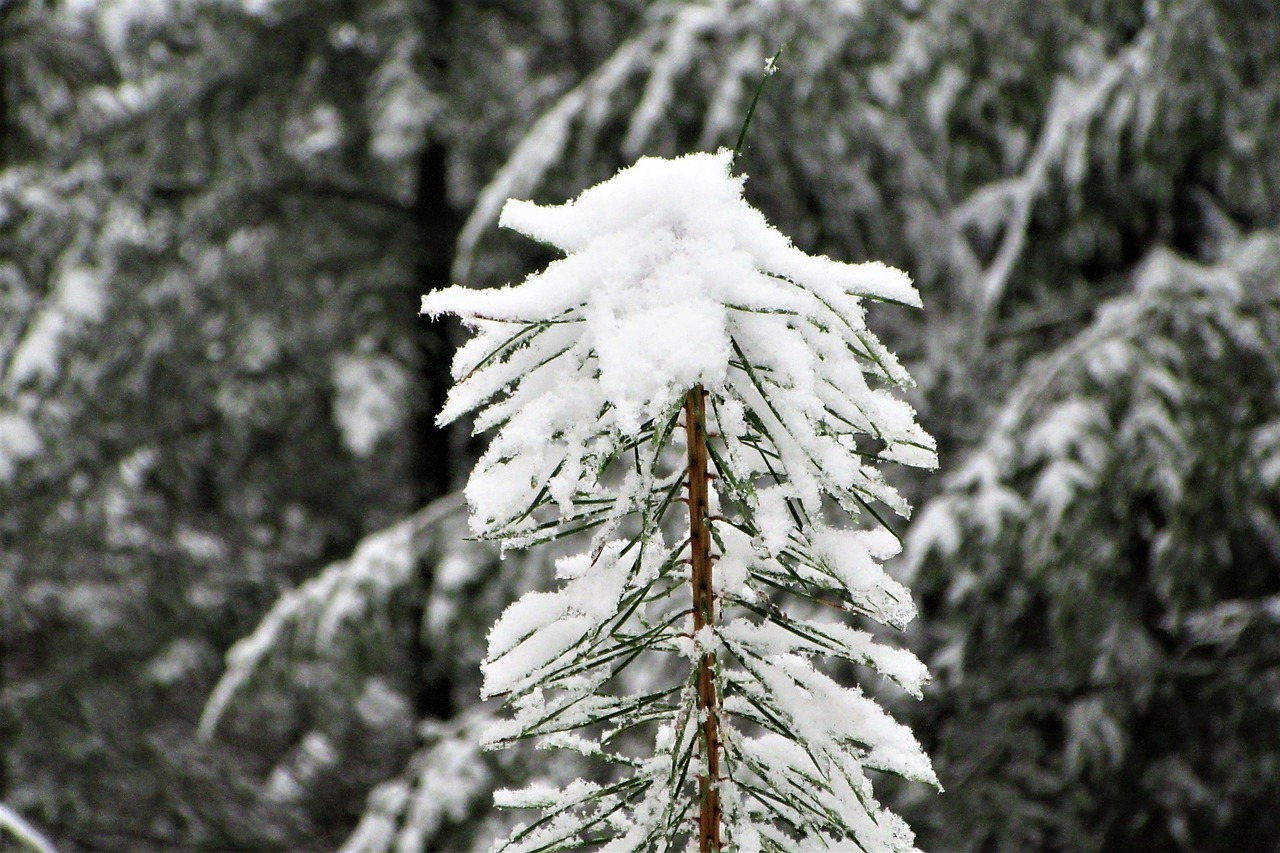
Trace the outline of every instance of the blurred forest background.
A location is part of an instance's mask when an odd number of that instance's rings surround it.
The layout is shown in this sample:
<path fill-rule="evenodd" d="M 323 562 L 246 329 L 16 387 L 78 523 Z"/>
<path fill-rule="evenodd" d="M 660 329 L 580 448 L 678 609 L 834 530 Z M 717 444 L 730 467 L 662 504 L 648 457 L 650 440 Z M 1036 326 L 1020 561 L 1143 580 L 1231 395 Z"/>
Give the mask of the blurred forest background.
<path fill-rule="evenodd" d="M 346 853 L 472 853 L 514 820 L 490 808 L 491 790 L 569 768 L 557 754 L 477 753 L 478 664 L 487 627 L 516 594 L 547 581 L 546 558 L 497 555 L 468 541 L 458 497 L 478 440 L 433 426 L 458 330 L 417 318 L 419 294 L 455 281 L 481 287 L 518 279 L 549 256 L 493 224 L 506 197 L 561 201 L 645 153 L 674 154 L 732 145 L 766 57 L 786 41 L 782 72 L 768 80 L 741 163 L 749 199 L 806 251 L 898 264 L 917 279 L 926 311 L 874 310 L 872 323 L 920 381 L 912 401 L 942 447 L 942 474 L 890 473 L 918 507 L 897 572 L 914 588 L 922 615 L 905 638 L 935 673 L 923 703 L 885 697 L 932 754 L 946 794 L 882 784 L 926 851 L 1280 851 L 1280 69 L 1280 7 L 1271 0 L 734 0 L 0 0 L 0 801 L 68 851 L 342 851 Z"/>

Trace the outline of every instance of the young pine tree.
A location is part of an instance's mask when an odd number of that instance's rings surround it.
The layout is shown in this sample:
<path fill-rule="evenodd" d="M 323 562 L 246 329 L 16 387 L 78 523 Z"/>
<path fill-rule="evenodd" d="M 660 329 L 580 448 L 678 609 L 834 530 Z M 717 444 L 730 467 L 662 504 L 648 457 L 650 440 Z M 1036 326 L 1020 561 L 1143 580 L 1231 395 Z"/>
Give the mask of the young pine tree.
<path fill-rule="evenodd" d="M 589 847 L 604 851 L 902 851 L 914 849 L 909 827 L 873 799 L 868 769 L 938 784 L 913 735 L 861 692 L 815 669 L 812 658 L 833 658 L 868 666 L 917 696 L 928 673 L 916 658 L 850 626 L 846 614 L 900 628 L 915 615 L 909 593 L 880 568 L 900 547 L 877 506 L 905 515 L 909 508 L 874 466 L 882 460 L 934 467 L 934 445 L 891 389 L 909 383 L 908 374 L 865 326 L 862 299 L 921 305 L 905 274 L 878 263 L 846 264 L 800 252 L 743 199 L 743 178 L 731 175 L 732 155 L 726 151 L 671 159 L 645 158 L 560 207 L 509 201 L 500 222 L 566 253 L 519 286 L 483 291 L 454 287 L 424 297 L 424 314 L 457 314 L 477 335 L 456 354 L 453 388 L 439 421 L 476 411 L 476 430 L 496 430 L 466 489 L 475 535 L 514 549 L 590 532 L 586 550 L 557 561 L 558 589 L 527 594 L 506 611 L 490 632 L 484 692 L 505 698 L 514 714 L 487 734 L 491 746 L 533 737 L 546 746 L 576 750 L 605 764 L 598 778 L 500 793 L 500 806 L 541 809 L 542 817 L 518 828 L 497 849 L 522 853 Z M 833 519 L 846 513 L 867 523 L 841 528 Z"/>

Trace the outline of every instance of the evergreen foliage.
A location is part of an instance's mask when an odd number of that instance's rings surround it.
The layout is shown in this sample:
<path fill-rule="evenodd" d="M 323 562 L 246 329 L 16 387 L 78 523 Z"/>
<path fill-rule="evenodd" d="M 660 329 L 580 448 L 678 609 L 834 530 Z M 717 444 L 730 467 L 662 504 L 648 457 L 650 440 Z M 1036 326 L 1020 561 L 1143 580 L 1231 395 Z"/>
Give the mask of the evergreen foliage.
<path fill-rule="evenodd" d="M 1076 374 L 1103 316 L 1156 280 L 1238 278 L 1247 299 L 1196 296 L 1194 318 L 1241 333 L 1240 317 L 1269 317 L 1258 249 L 1280 222 L 1280 19 L 1271 3 L 1245 0 L 1100 0 L 891 2 L 559 0 L 194 0 L 178 2 L 6 0 L 0 17 L 0 799 L 65 851 L 334 850 L 364 853 L 479 852 L 510 829 L 510 815 L 488 809 L 492 789 L 589 775 L 590 763 L 573 753 L 475 749 L 487 712 L 475 703 L 487 627 L 518 594 L 549 586 L 553 559 L 441 545 L 465 528 L 458 501 L 418 510 L 459 485 L 479 446 L 431 425 L 448 379 L 449 333 L 411 317 L 419 293 L 454 281 L 479 286 L 517 279 L 547 256 L 492 227 L 506 198 L 567 199 L 643 154 L 673 155 L 731 144 L 766 51 L 788 40 L 789 72 L 772 79 L 742 158 L 750 200 L 805 250 L 852 262 L 872 256 L 912 271 L 929 312 L 869 306 L 876 330 L 921 385 L 908 394 L 954 472 L 1005 434 L 1014 445 L 991 476 L 1018 510 L 984 527 L 964 507 L 979 489 L 954 477 L 931 512 L 936 481 L 896 469 L 893 482 L 946 532 L 918 563 L 924 628 L 909 637 L 943 683 L 919 704 L 877 694 L 928 746 L 948 796 L 879 780 L 878 797 L 911 821 L 923 849 L 1233 850 L 1275 848 L 1274 598 L 1280 591 L 1271 469 L 1233 444 L 1246 431 L 1266 445 L 1268 359 L 1245 346 L 1202 340 L 1171 294 L 1130 338 L 1135 373 L 1166 389 L 1152 421 L 1178 443 L 1124 439 L 1105 424 L 1139 437 L 1139 385 Z M 1077 395 L 1110 418 L 1080 428 L 1101 469 L 1030 446 L 1031 428 Z M 224 674 L 239 687 L 215 691 L 222 652 L 259 622 L 279 640 L 233 657 Z M 210 740 L 195 740 L 200 706 L 211 693 L 229 699 Z M 1056 493 L 1037 467 L 1053 462 L 1077 481 Z M 1149 667 L 1115 663 L 1129 646 Z"/>
<path fill-rule="evenodd" d="M 194 722 L 219 670 L 221 650 L 250 627 L 272 598 L 432 495 L 431 483 L 417 484 L 410 379 L 423 363 L 412 321 L 413 213 L 383 192 L 382 171 L 348 183 L 332 168 L 338 149 L 302 149 L 313 130 L 278 116 L 322 109 L 329 84 L 381 59 L 382 45 L 365 55 L 327 40 L 340 10 L 315 18 L 303 7 L 274 21 L 227 4 L 59 4 L 12 2 L 0 6 L 5 171 L 0 176 L 0 600 L 0 798 L 47 831 L 60 849 L 151 849 L 184 844 L 250 849 L 345 832 L 368 787 L 403 760 L 407 730 L 380 754 L 348 753 L 372 778 L 346 773 L 355 794 L 264 797 L 275 763 L 287 764 L 299 700 L 281 701 L 237 747 L 194 740 Z M 295 27 L 296 52 L 281 51 L 278 26 Z"/>
<path fill-rule="evenodd" d="M 918 518 L 907 537 L 922 591 L 935 602 L 931 637 L 940 678 L 938 752 L 944 772 L 963 780 L 964 837 L 952 840 L 952 849 L 1264 849 L 1280 830 L 1270 805 L 1280 793 L 1275 774 L 1278 610 L 1274 577 L 1280 554 L 1280 243 L 1273 231 L 1225 247 L 1220 263 L 1204 267 L 1158 249 L 1138 268 L 1133 293 L 1113 300 L 1091 325 L 1032 368 L 1011 395 L 987 438 Z M 984 765 L 1016 760 L 1017 774 L 985 777 Z M 954 831 L 946 807 L 938 813 L 941 833 Z M 1234 805 L 1209 808 L 1209 790 Z M 1098 793 L 1089 798 L 1067 796 L 1084 785 Z"/>
<path fill-rule="evenodd" d="M 911 654 L 879 645 L 865 631 L 784 607 L 794 598 L 902 628 L 915 614 L 908 594 L 878 564 L 898 551 L 875 506 L 906 514 L 907 506 L 874 465 L 887 460 L 934 466 L 933 446 L 906 405 L 884 389 L 908 384 L 908 376 L 864 324 L 862 298 L 919 306 L 905 275 L 881 264 L 848 265 L 802 253 L 741 199 L 742 180 L 729 177 L 730 152 L 668 160 L 647 158 L 558 208 L 510 201 L 502 222 L 564 251 L 566 257 L 514 287 L 485 292 L 456 287 L 424 297 L 423 312 L 458 314 L 477 335 L 459 350 L 443 422 L 477 409 L 476 430 L 497 430 L 465 488 L 476 535 L 518 549 L 590 530 L 589 548 L 556 561 L 557 590 L 527 594 L 505 611 L 489 633 L 484 694 L 505 697 L 514 717 L 487 731 L 490 745 L 536 737 L 542 746 L 574 750 L 616 766 L 616 776 L 499 793 L 500 805 L 543 810 L 543 818 L 519 828 L 497 849 L 530 853 L 594 846 L 607 851 L 697 850 L 913 850 L 911 831 L 873 799 L 868 768 L 937 784 L 913 737 L 856 687 L 845 687 L 813 667 L 809 658 L 826 657 L 867 665 L 918 696 L 926 670 Z M 825 501 L 873 526 L 855 532 L 830 523 Z M 652 660 L 663 653 L 689 662 L 686 676 Z M 690 515 L 687 528 L 672 524 L 682 494 Z M 636 729 L 654 744 L 637 754 Z"/>

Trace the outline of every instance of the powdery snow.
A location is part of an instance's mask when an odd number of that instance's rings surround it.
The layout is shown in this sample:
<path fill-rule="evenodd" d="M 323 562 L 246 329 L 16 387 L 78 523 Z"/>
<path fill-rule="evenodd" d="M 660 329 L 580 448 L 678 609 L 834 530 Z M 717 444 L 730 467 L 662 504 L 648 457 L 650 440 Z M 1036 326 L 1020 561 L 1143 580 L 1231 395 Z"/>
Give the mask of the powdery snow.
<path fill-rule="evenodd" d="M 801 252 L 743 199 L 743 177 L 731 175 L 729 152 L 643 159 L 563 205 L 508 201 L 499 221 L 566 254 L 517 285 L 480 291 L 455 286 L 423 297 L 424 314 L 456 314 L 476 334 L 455 356 L 455 383 L 439 419 L 444 423 L 474 412 L 476 430 L 494 433 L 465 490 L 475 534 L 517 548 L 589 531 L 588 549 L 556 563 L 557 588 L 525 594 L 493 626 L 483 670 L 485 696 L 506 695 L 511 716 L 485 731 L 490 747 L 525 738 L 618 763 L 630 772 L 614 785 L 579 782 L 503 793 L 502 805 L 544 810 L 545 820 L 517 830 L 496 849 L 508 852 L 556 848 L 608 826 L 606 852 L 680 847 L 693 812 L 699 713 L 693 682 L 655 685 L 652 674 L 671 670 L 643 663 L 622 673 L 637 655 L 662 653 L 687 668 L 711 654 L 722 682 L 725 762 L 745 773 L 722 782 L 725 840 L 735 849 L 843 850 L 851 838 L 867 850 L 912 850 L 910 830 L 873 801 L 865 767 L 937 785 L 931 767 L 913 736 L 856 687 L 843 686 L 814 668 L 810 658 L 838 658 L 870 667 L 917 697 L 928 674 L 918 659 L 844 623 L 794 616 L 777 606 L 779 589 L 899 628 L 916 614 L 908 592 L 880 566 L 899 551 L 899 541 L 866 508 L 878 504 L 905 516 L 910 508 L 883 478 L 878 462 L 936 466 L 935 445 L 894 391 L 911 380 L 864 323 L 863 298 L 919 306 L 919 299 L 904 273 L 878 263 L 849 264 Z M 706 389 L 718 617 L 693 632 L 682 488 L 686 472 L 682 406 L 690 388 Z M 639 728 L 655 735 L 650 758 L 619 754 L 613 736 Z M 846 530 L 831 524 L 835 505 L 873 526 Z M 814 761 L 826 787 L 814 785 Z"/>
<path fill-rule="evenodd" d="M 404 422 L 408 414 L 404 402 L 410 379 L 405 370 L 393 359 L 385 356 L 365 354 L 342 354 L 334 360 L 332 370 L 333 382 L 336 393 L 333 416 L 347 448 L 356 456 L 363 458 L 371 455 L 381 439 L 397 430 Z"/>

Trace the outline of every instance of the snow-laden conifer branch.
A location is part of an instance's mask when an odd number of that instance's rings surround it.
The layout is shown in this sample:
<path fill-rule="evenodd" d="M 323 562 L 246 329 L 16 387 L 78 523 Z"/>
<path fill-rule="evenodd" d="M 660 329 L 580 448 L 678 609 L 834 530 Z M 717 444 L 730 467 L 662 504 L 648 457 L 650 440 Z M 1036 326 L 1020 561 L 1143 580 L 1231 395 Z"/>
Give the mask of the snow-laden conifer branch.
<path fill-rule="evenodd" d="M 481 574 L 492 557 L 486 546 L 459 542 L 465 533 L 461 501 L 452 496 L 434 502 L 418 513 L 364 539 L 349 558 L 335 562 L 309 581 L 281 596 L 266 613 L 254 631 L 234 644 L 226 655 L 226 669 L 211 694 L 202 713 L 198 729 L 200 737 L 213 737 L 228 713 L 247 701 L 247 694 L 273 693 L 288 676 L 291 656 L 302 655 L 323 659 L 345 672 L 389 660 L 387 635 L 392 633 L 394 604 L 406 596 L 429 595 L 428 612 L 438 615 L 455 609 L 446 588 L 422 590 L 419 568 L 423 562 L 440 562 L 453 574 Z"/>
<path fill-rule="evenodd" d="M 476 412 L 476 429 L 495 431 L 466 488 L 474 534 L 514 549 L 589 531 L 585 550 L 557 561 L 558 589 L 529 594 L 509 607 L 490 632 L 483 692 L 506 697 L 512 716 L 488 729 L 491 746 L 529 738 L 609 760 L 615 772 L 559 788 L 541 785 L 499 796 L 502 806 L 541 809 L 542 817 L 516 830 L 499 849 L 523 853 L 590 847 L 606 851 L 699 850 L 911 850 L 911 831 L 873 800 L 867 768 L 937 785 L 929 763 L 910 733 L 861 691 L 816 670 L 812 658 L 831 657 L 865 665 L 917 696 L 928 674 L 911 653 L 886 647 L 842 621 L 841 611 L 900 628 L 915 615 L 910 595 L 880 567 L 899 547 L 882 514 L 910 511 L 874 463 L 935 466 L 934 444 L 892 389 L 911 382 L 901 365 L 865 325 L 862 298 L 920 306 L 907 276 L 880 263 L 848 264 L 799 251 L 742 198 L 743 179 L 730 174 L 731 154 L 725 151 L 670 160 L 646 158 L 563 206 L 510 201 L 501 222 L 566 254 L 518 286 L 480 292 L 458 286 L 423 297 L 424 314 L 456 314 L 477 334 L 458 351 L 442 422 Z M 836 522 L 836 507 L 865 523 L 852 530 Z M 661 662 L 684 659 L 687 676 Z"/>
<path fill-rule="evenodd" d="M 0 803 L 0 837 L 11 836 L 16 839 L 20 850 L 28 850 L 37 853 L 55 853 L 55 849 L 52 843 L 31 824 L 15 811 L 3 803 Z"/>

